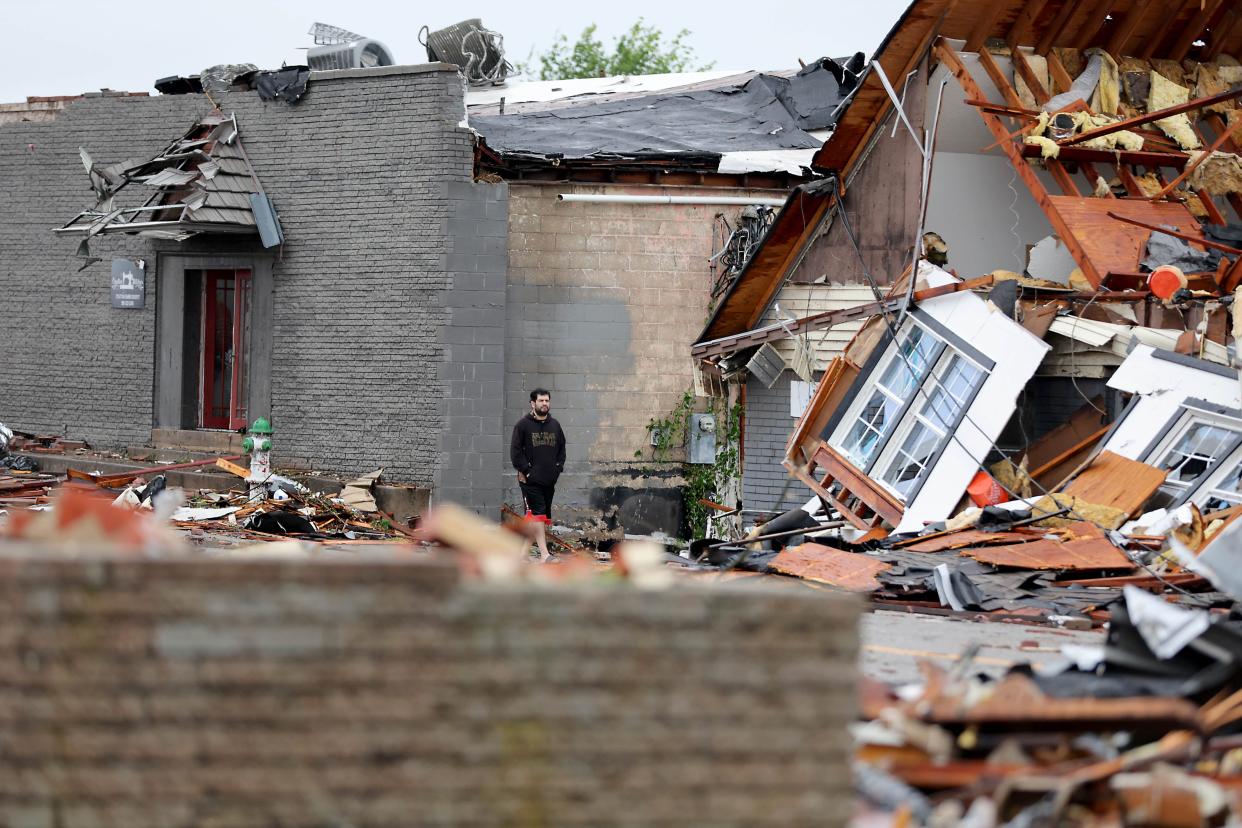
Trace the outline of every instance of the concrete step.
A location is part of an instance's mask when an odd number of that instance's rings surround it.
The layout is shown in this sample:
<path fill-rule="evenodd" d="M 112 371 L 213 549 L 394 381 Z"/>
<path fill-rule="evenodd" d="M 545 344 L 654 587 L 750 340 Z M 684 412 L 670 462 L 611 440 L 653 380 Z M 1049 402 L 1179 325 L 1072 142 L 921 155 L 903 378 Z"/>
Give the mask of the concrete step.
<path fill-rule="evenodd" d="M 218 455 L 240 454 L 243 435 L 229 431 L 158 429 L 152 429 L 152 444 L 161 448 L 183 448 L 192 451 L 207 452 Z"/>
<path fill-rule="evenodd" d="M 63 475 L 71 468 L 90 473 L 98 472 L 104 475 L 119 474 L 160 466 L 158 460 L 130 461 L 93 455 L 72 455 L 14 452 L 34 458 L 39 464 L 40 471 Z M 374 491 L 377 506 L 402 521 L 425 514 L 430 500 L 430 490 L 421 487 L 385 483 L 375 486 Z M 225 491 L 244 488 L 245 483 L 241 478 L 212 466 L 200 468 L 154 471 L 149 476 L 165 473 L 168 486 L 192 491 L 203 489 L 214 491 Z M 326 477 L 291 473 L 286 476 L 298 481 L 313 491 L 334 494 L 340 492 L 343 487 L 341 480 Z M 166 464 L 189 462 L 198 459 L 209 459 L 218 455 L 187 459 L 182 455 L 173 454 L 166 457 Z M 248 465 L 244 459 L 239 465 Z"/>
<path fill-rule="evenodd" d="M 218 457 L 225 457 L 241 454 L 240 448 L 236 451 L 198 451 L 182 448 L 155 448 L 148 446 L 127 446 L 124 452 L 129 460 L 147 465 L 153 465 L 164 462 L 178 463 L 191 462 L 201 460 L 213 460 Z M 243 459 L 239 461 L 233 461 L 246 466 L 248 461 Z"/>

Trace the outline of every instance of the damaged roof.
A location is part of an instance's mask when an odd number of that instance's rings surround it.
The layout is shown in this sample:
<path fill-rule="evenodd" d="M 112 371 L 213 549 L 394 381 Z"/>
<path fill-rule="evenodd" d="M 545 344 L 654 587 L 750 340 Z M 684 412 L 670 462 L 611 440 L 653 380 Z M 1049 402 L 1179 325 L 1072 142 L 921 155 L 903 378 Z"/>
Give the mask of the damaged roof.
<path fill-rule="evenodd" d="M 823 140 L 812 132 L 830 128 L 862 65 L 861 54 L 846 62 L 823 58 L 790 77 L 774 74 L 750 73 L 698 80 L 680 87 L 632 89 L 605 79 L 586 87 L 587 99 L 571 85 L 578 81 L 564 81 L 568 98 L 553 97 L 560 88 L 540 84 L 539 94 L 523 97 L 520 87 L 514 90 L 517 106 L 502 114 L 502 106 L 488 97 L 472 108 L 489 114 L 471 114 L 470 122 L 491 151 L 508 160 L 636 159 L 675 158 L 717 163 L 725 154 L 745 152 L 805 151 L 800 160 L 805 165 Z"/>
<path fill-rule="evenodd" d="M 964 52 L 1009 53 L 1017 47 L 1033 47 L 1036 55 L 1049 55 L 1052 48 L 1103 48 L 1114 56 L 1139 55 L 1148 62 L 1212 61 L 1242 49 L 1241 15 L 1233 3 L 1184 0 L 1162 3 L 1116 2 L 1104 4 L 1083 4 L 1059 0 L 1045 2 L 914 0 L 888 34 L 834 124 L 833 133 L 813 157 L 812 169 L 848 181 L 864 160 L 875 132 L 894 110 L 876 66 L 898 88 L 938 41 L 955 40 Z M 1144 244 L 1154 227 L 1174 227 L 1193 240 L 1204 235 L 1189 208 L 1198 206 L 1173 200 L 1103 199 L 1082 192 L 1060 195 L 1052 191 L 1036 198 L 1093 288 L 1100 289 L 1110 275 L 1121 277 L 1138 272 Z M 753 258 L 720 301 L 697 341 L 700 345 L 753 330 L 835 202 L 829 189 L 813 194 L 795 189 Z M 1063 161 L 1090 169 L 1092 164 L 1164 167 L 1172 178 L 1188 165 L 1187 153 L 1149 141 L 1143 152 L 1116 153 L 1113 149 L 1089 149 L 1087 144 L 1059 147 Z M 1039 160 L 1040 147 L 1028 144 L 1016 148 L 1023 158 Z M 1008 95 L 998 114 L 1022 114 Z M 966 98 L 986 96 L 985 88 L 966 88 Z M 1000 73 L 994 57 L 985 67 L 991 76 Z M 1014 156 L 1014 168 L 1027 177 L 1031 177 Z M 1027 70 L 1028 59 L 1015 62 L 1015 69 Z M 1053 169 L 1061 186 L 1069 177 Z M 1142 185 L 1123 176 L 1129 189 Z M 980 109 L 985 119 L 995 115 Z"/>
<path fill-rule="evenodd" d="M 89 164 L 89 155 L 83 154 L 100 200 L 94 208 L 83 211 L 54 232 L 91 236 L 109 233 L 132 233 L 180 240 L 199 233 L 261 233 L 265 244 L 280 232 L 273 212 L 246 154 L 235 118 L 214 110 L 197 121 L 184 135 L 173 141 L 155 157 L 143 163 L 102 166 Z M 115 206 L 123 190 L 127 196 L 141 191 L 127 186 L 133 184 L 153 189 L 143 202 L 127 206 Z"/>

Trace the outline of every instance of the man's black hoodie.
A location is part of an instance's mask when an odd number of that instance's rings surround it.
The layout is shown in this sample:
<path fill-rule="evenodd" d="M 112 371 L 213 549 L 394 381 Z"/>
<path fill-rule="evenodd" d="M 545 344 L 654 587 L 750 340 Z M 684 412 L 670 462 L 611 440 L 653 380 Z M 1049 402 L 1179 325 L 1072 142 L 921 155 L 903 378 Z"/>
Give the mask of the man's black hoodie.
<path fill-rule="evenodd" d="M 566 457 L 566 443 L 564 434 L 558 422 L 549 415 L 540 421 L 532 414 L 528 414 L 515 425 L 511 441 L 511 460 L 513 467 L 526 476 L 527 482 L 545 486 L 554 486 L 563 469 Z"/>

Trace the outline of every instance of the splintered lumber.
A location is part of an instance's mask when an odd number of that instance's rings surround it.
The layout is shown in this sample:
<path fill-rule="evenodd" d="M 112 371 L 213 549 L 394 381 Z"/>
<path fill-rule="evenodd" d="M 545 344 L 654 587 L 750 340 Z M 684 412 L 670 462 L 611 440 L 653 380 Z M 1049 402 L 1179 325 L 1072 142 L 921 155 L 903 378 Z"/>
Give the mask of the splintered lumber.
<path fill-rule="evenodd" d="M 244 479 L 249 477 L 249 470 L 224 458 L 218 458 L 214 461 L 216 466 L 228 472 Z"/>
<path fill-rule="evenodd" d="M 1132 517 L 1136 516 L 1164 482 L 1167 475 L 1165 471 L 1140 462 L 1128 459 L 1109 451 L 1103 451 L 1062 490 L 1064 494 L 1073 496 L 1091 504 L 1115 508 L 1125 512 Z"/>
<path fill-rule="evenodd" d="M 1214 95 L 1200 98 L 1132 118 L 1120 121 L 1074 135 L 1058 143 L 1068 146 L 1136 127 L 1169 117 L 1235 99 L 1242 95 L 1242 87 Z"/>
<path fill-rule="evenodd" d="M 189 469 L 215 465 L 219 458 L 176 464 L 163 465 L 134 470 L 127 472 L 108 475 L 98 475 L 71 468 L 67 470 L 67 478 L 91 483 L 104 488 L 114 488 L 130 482 L 139 477 L 150 475 L 158 475 L 169 471 Z M 243 455 L 235 455 L 222 458 L 228 461 L 235 461 L 241 459 Z"/>
<path fill-rule="evenodd" d="M 929 538 L 895 545 L 908 551 L 929 553 L 975 546 L 987 545 L 1020 544 L 1038 539 L 1041 535 L 1024 536 L 1015 532 L 989 532 L 970 529 L 954 532 L 943 533 Z"/>
<path fill-rule="evenodd" d="M 978 561 L 998 567 L 1039 570 L 1093 570 L 1134 569 L 1134 564 L 1106 538 L 1085 538 L 1062 543 L 1057 541 L 1042 539 L 1027 543 L 980 547 L 964 550 L 962 554 Z"/>
<path fill-rule="evenodd" d="M 738 334 L 694 345 L 691 350 L 692 357 L 698 359 L 729 353 L 741 349 L 829 328 L 842 323 L 868 318 L 877 314 L 895 312 L 905 306 L 905 295 L 897 297 L 870 302 L 848 308 L 826 311 L 788 322 L 775 323 Z M 934 287 L 915 292 L 912 298 L 915 303 L 947 294 L 987 287 L 994 282 L 992 275 L 971 280 Z"/>
<path fill-rule="evenodd" d="M 880 587 L 875 575 L 891 568 L 890 564 L 875 560 L 861 553 L 850 552 L 814 543 L 807 543 L 783 550 L 768 564 L 772 570 L 806 580 L 827 584 L 856 592 L 869 593 Z"/>
<path fill-rule="evenodd" d="M 926 706 L 925 721 L 940 724 L 1017 725 L 1030 729 L 1041 725 L 1078 726 L 1088 731 L 1107 725 L 1145 727 L 1156 730 L 1195 725 L 1200 709 L 1192 702 L 1182 698 L 1145 696 L 1114 698 L 1058 698 L 1045 695 L 1031 678 L 1015 673 L 1005 677 L 988 696 L 973 704 L 967 704 L 956 694 L 945 694 L 933 699 Z"/>

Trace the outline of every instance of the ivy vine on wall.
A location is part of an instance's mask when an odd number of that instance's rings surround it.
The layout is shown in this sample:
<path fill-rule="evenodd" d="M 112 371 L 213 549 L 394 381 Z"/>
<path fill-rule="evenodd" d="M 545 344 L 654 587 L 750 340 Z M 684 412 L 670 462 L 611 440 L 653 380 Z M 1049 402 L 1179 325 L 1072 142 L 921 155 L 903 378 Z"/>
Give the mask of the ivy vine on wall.
<path fill-rule="evenodd" d="M 701 538 L 706 534 L 708 516 L 711 510 L 700 503 L 700 499 L 719 501 L 728 483 L 740 474 L 740 434 L 742 414 L 740 401 L 731 407 L 716 398 L 710 398 L 707 411 L 715 416 L 716 424 L 716 455 L 713 464 L 692 464 L 681 460 L 684 481 L 683 496 L 687 519 L 692 537 Z M 652 438 L 651 460 L 667 462 L 676 460 L 672 455 L 684 447 L 691 415 L 695 413 L 696 399 L 692 391 L 687 390 L 674 408 L 663 418 L 649 420 L 648 431 Z M 644 449 L 635 451 L 635 458 L 644 458 Z"/>

